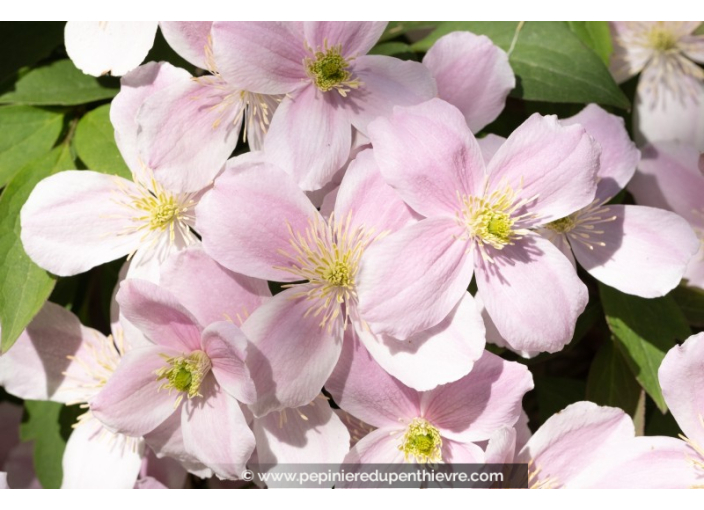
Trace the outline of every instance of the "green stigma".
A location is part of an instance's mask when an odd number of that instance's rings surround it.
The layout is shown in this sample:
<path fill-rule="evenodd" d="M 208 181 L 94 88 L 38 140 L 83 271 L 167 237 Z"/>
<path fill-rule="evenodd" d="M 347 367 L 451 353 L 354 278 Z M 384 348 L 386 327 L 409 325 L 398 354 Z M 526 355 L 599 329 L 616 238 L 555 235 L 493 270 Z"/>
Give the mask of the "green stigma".
<path fill-rule="evenodd" d="M 423 418 L 415 418 L 409 425 L 401 443 L 398 448 L 404 452 L 404 457 L 406 461 L 414 460 L 419 463 L 438 462 L 442 461 L 442 456 L 441 452 L 442 444 L 442 439 L 437 428 L 436 428 Z"/>
<path fill-rule="evenodd" d="M 570 216 L 568 216 L 549 223 L 545 226 L 559 233 L 566 233 L 571 231 L 575 226 L 575 220 Z"/>
<path fill-rule="evenodd" d="M 675 48 L 677 44 L 677 40 L 672 32 L 656 26 L 648 35 L 649 41 L 652 48 L 661 51 L 667 51 Z"/>
<path fill-rule="evenodd" d="M 360 82 L 352 77 L 351 73 L 348 69 L 352 59 L 345 59 L 342 55 L 342 49 L 341 45 L 328 47 L 326 41 L 322 50 L 315 51 L 313 54 L 314 58 L 305 58 L 305 64 L 307 72 L 318 89 L 325 93 L 335 88 L 344 98 L 350 89 L 359 88 Z"/>
<path fill-rule="evenodd" d="M 166 355 L 161 355 L 166 359 L 167 365 L 159 369 L 155 372 L 157 376 L 157 381 L 165 380 L 159 389 L 176 390 L 179 394 L 176 405 L 180 403 L 184 395 L 187 395 L 189 399 L 200 396 L 199 389 L 204 378 L 211 369 L 211 363 L 206 353 L 202 351 L 194 351 L 188 356 L 170 357 Z"/>

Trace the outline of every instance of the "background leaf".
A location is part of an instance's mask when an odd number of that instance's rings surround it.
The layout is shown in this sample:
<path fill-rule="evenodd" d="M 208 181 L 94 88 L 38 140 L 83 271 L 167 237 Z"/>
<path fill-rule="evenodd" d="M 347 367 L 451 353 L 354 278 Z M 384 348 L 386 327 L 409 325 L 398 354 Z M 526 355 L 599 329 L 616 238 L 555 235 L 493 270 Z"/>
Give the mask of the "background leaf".
<path fill-rule="evenodd" d="M 120 153 L 115 142 L 114 129 L 109 119 L 110 104 L 99 107 L 86 114 L 78 123 L 74 140 L 74 146 L 78 156 L 90 170 L 118 175 L 130 180 L 132 179 L 131 173 Z"/>
<path fill-rule="evenodd" d="M 625 294 L 604 285 L 600 285 L 600 291 L 607 322 L 617 341 L 616 344 L 639 383 L 655 402 L 662 413 L 667 410 L 658 379 L 658 370 L 665 355 L 676 344 L 676 340 L 684 340 L 692 333 L 684 316 L 671 296 L 666 296 L 654 299 L 646 299 Z"/>
<path fill-rule="evenodd" d="M 690 325 L 700 327 L 704 327 L 704 291 L 700 289 L 691 287 L 681 286 L 676 288 L 670 293 L 681 309 Z"/>
<path fill-rule="evenodd" d="M 5 93 L 0 96 L 0 103 L 39 105 L 77 105 L 112 98 L 118 93 L 119 79 L 108 77 L 95 78 L 84 74 L 76 68 L 70 60 L 64 58 L 49 65 L 33 69 L 19 79 L 14 85 L 14 89 Z"/>
<path fill-rule="evenodd" d="M 0 187 L 5 186 L 10 179 L 28 162 L 48 152 L 54 145 L 62 129 L 63 117 L 61 113 L 39 108 L 19 105 L 0 107 L 0 161 Z"/>
<path fill-rule="evenodd" d="M 602 60 L 608 67 L 613 49 L 611 37 L 608 22 L 604 21 L 568 21 L 568 26 L 583 43 L 594 51 Z"/>
<path fill-rule="evenodd" d="M 411 31 L 422 30 L 432 30 L 439 24 L 443 22 L 435 21 L 390 21 L 381 37 L 380 37 L 379 42 L 383 42 L 406 34 Z"/>
<path fill-rule="evenodd" d="M 5 189 L 0 199 L 0 258 L 3 262 L 0 266 L 0 322 L 2 326 L 0 344 L 0 352 L 6 352 L 14 343 L 23 330 L 41 308 L 53 289 L 55 280 L 51 275 L 32 262 L 24 251 L 20 237 L 20 211 L 37 182 L 46 177 L 62 170 L 70 169 L 74 164 L 67 146 L 63 144 L 47 154 L 29 163 L 17 174 Z"/>
<path fill-rule="evenodd" d="M 600 405 L 618 407 L 622 409 L 632 417 L 636 416 L 642 391 L 638 382 L 635 378 L 626 361 L 612 340 L 605 341 L 592 362 L 587 380 L 586 399 Z"/>
<path fill-rule="evenodd" d="M 4 48 L 0 64 L 0 83 L 24 66 L 33 65 L 41 59 L 48 56 L 52 51 L 63 43 L 64 28 L 65 22 L 8 22 L 0 22 L 0 48 Z"/>
<path fill-rule="evenodd" d="M 521 26 L 516 22 L 493 22 L 463 21 L 459 22 L 442 22 L 428 37 L 411 46 L 417 51 L 427 51 L 439 37 L 456 30 L 467 30 L 477 34 L 487 35 L 497 45 L 508 52 L 515 40 L 514 48 L 510 53 L 510 63 L 517 77 L 517 85 L 510 95 L 523 99 L 554 102 L 588 103 L 592 102 L 628 109 L 631 103 L 612 78 L 605 64 L 596 53 L 584 45 L 564 22 L 526 22 Z"/>

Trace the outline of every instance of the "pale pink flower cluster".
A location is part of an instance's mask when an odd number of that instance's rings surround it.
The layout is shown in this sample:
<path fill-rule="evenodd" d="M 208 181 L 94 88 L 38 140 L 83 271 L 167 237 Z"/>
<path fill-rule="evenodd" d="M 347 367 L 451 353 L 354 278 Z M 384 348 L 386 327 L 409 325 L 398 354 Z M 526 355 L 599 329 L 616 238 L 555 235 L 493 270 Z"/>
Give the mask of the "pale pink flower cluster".
<path fill-rule="evenodd" d="M 487 339 L 528 357 L 565 348 L 588 301 L 588 290 L 577 274 L 577 263 L 602 283 L 647 299 L 669 293 L 685 275 L 691 285 L 704 286 L 702 248 L 704 180 L 694 150 L 668 145 L 637 149 L 619 118 L 592 104 L 570 119 L 534 114 L 507 138 L 474 136 L 498 116 L 516 82 L 506 54 L 485 37 L 459 31 L 440 38 L 420 63 L 368 54 L 387 26 L 377 22 L 161 22 L 162 33 L 179 55 L 205 71 L 196 77 L 167 63 L 141 63 L 158 25 L 67 25 L 68 53 L 86 73 L 124 75 L 110 113 L 117 144 L 133 175 L 133 181 L 88 170 L 61 172 L 38 183 L 21 212 L 21 236 L 25 250 L 38 265 L 59 276 L 71 276 L 129 254 L 114 298 L 112 337 L 83 326 L 69 311 L 48 302 L 11 350 L 0 358 L 0 385 L 19 398 L 81 404 L 85 409 L 64 456 L 64 487 L 178 486 L 186 472 L 237 481 L 248 466 L 294 463 L 528 463 L 531 487 L 685 487 L 704 484 L 704 341 L 699 334 L 669 353 L 660 371 L 664 395 L 688 439 L 636 437 L 631 419 L 621 410 L 579 401 L 552 417 L 530 438 L 521 401 L 534 384 L 527 366 L 485 351 Z M 608 202 L 628 184 L 641 205 L 613 205 Z M 242 134 L 253 151 L 228 160 Z M 132 41 L 127 49 L 114 42 L 121 32 Z M 273 296 L 267 281 L 283 283 Z"/>

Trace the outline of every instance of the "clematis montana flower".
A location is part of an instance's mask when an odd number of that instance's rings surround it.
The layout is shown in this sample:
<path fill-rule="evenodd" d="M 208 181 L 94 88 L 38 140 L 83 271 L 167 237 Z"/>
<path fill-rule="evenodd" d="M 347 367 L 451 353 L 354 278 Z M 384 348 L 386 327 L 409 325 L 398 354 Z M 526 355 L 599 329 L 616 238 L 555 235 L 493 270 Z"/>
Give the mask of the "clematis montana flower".
<path fill-rule="evenodd" d="M 131 350 L 123 358 L 115 373 L 91 404 L 92 412 L 108 429 L 133 436 L 143 436 L 155 430 L 174 414 L 179 416 L 184 449 L 223 478 L 237 478 L 254 448 L 254 439 L 237 401 L 252 403 L 257 398 L 245 361 L 248 342 L 238 327 L 227 321 L 214 322 L 205 327 L 168 291 L 146 281 L 131 279 L 123 282 L 116 297 L 122 312 L 130 322 L 140 328 L 153 345 Z"/>
<path fill-rule="evenodd" d="M 153 266 L 159 267 L 170 253 L 198 241 L 191 231 L 194 221 L 194 208 L 199 198 L 199 193 L 168 190 L 163 186 L 154 170 L 143 165 L 144 158 L 137 149 L 137 127 L 135 115 L 147 96 L 158 93 L 177 76 L 186 72 L 164 63 L 143 66 L 123 78 L 121 91 L 113 101 L 111 108 L 111 120 L 115 128 L 116 141 L 124 159 L 132 171 L 133 181 L 93 171 L 64 171 L 46 178 L 37 184 L 21 211 L 21 236 L 25 251 L 39 266 L 59 276 L 70 276 L 126 255 L 132 256 L 131 275 L 136 271 L 149 272 Z M 190 179 L 182 173 L 182 180 L 186 182 Z"/>
<path fill-rule="evenodd" d="M 485 167 L 482 152 L 458 109 L 436 98 L 418 106 L 396 109 L 389 119 L 379 119 L 370 125 L 370 136 L 381 174 L 411 208 L 426 218 L 377 242 L 366 251 L 361 263 L 358 288 L 360 312 L 373 332 L 403 339 L 438 324 L 464 296 L 474 273 L 484 304 L 502 336 L 517 350 L 557 352 L 571 339 L 577 317 L 587 304 L 587 290 L 566 257 L 532 230 L 589 205 L 594 200 L 599 148 L 581 126 L 561 126 L 555 118 L 533 115 L 502 144 Z"/>
<path fill-rule="evenodd" d="M 689 448 L 684 442 L 671 437 L 636 437 L 632 420 L 621 409 L 598 406 L 590 402 L 579 402 L 569 406 L 546 421 L 516 456 L 515 462 L 529 464 L 529 488 L 687 488 L 697 483 L 697 475 L 686 462 Z"/>
<path fill-rule="evenodd" d="M 611 70 L 617 82 L 622 82 L 640 73 L 634 109 L 634 129 L 636 142 L 640 145 L 650 142 L 675 140 L 695 146 L 700 150 L 704 150 L 704 71 L 696 63 L 704 63 L 704 36 L 692 34 L 702 21 L 648 21 L 642 22 L 610 22 L 614 46 L 614 53 L 611 59 Z"/>
<path fill-rule="evenodd" d="M 471 296 L 465 292 L 435 327 L 401 342 L 392 337 L 372 334 L 365 323 L 366 317 L 357 311 L 357 288 L 362 283 L 358 271 L 361 256 L 382 237 L 416 221 L 415 216 L 380 176 L 371 151 L 362 152 L 349 167 L 336 196 L 334 210 L 328 219 L 323 218 L 289 176 L 270 164 L 234 159 L 198 207 L 198 229 L 203 233 L 204 249 L 217 261 L 232 270 L 257 278 L 287 282 L 286 289 L 253 313 L 243 326 L 243 330 L 254 346 L 248 362 L 257 388 L 258 402 L 251 408 L 257 417 L 284 407 L 297 407 L 311 401 L 319 392 L 337 362 L 344 336 L 359 338 L 384 368 L 410 386 L 425 390 L 458 379 L 471 371 L 473 362 L 480 357 L 484 346 L 484 326 Z"/>
<path fill-rule="evenodd" d="M 700 333 L 689 338 L 680 346 L 676 346 L 669 351 L 663 360 L 658 373 L 665 400 L 673 416 L 684 433 L 686 442 L 691 450 L 684 456 L 680 457 L 680 461 L 688 466 L 697 479 L 699 488 L 704 488 L 704 389 L 704 333 Z"/>
<path fill-rule="evenodd" d="M 429 71 L 422 64 L 379 55 L 366 55 L 383 33 L 386 22 L 308 22 L 214 22 L 212 30 L 214 59 L 221 77 L 232 86 L 258 94 L 286 94 L 273 118 L 263 148 L 280 168 L 291 174 L 303 190 L 315 190 L 323 187 L 347 160 L 351 145 L 351 125 L 366 135 L 367 124 L 377 116 L 390 113 L 393 106 L 417 104 L 436 95 L 435 83 Z"/>
<path fill-rule="evenodd" d="M 155 21 L 144 21 L 140 22 L 128 21 L 67 21 L 65 28 L 65 41 L 66 51 L 76 67 L 88 75 L 101 76 L 109 73 L 115 76 L 123 75 L 140 65 L 153 45 L 158 25 Z"/>
<path fill-rule="evenodd" d="M 388 463 L 411 462 L 477 463 L 484 462 L 484 452 L 476 443 L 489 439 L 494 432 L 505 426 L 512 427 L 517 421 L 521 412 L 521 402 L 524 394 L 533 388 L 532 376 L 524 365 L 506 361 L 486 351 L 468 375 L 455 382 L 424 392 L 419 392 L 406 387 L 382 369 L 357 340 L 345 343 L 339 363 L 326 384 L 326 388 L 340 407 L 365 423 L 377 428 L 357 442 L 345 459 L 345 463 Z"/>
<path fill-rule="evenodd" d="M 698 167 L 699 152 L 692 147 L 672 142 L 663 142 L 646 146 L 642 152 L 642 158 L 637 172 L 627 188 L 639 204 L 671 210 L 686 219 L 694 230 L 699 239 L 699 251 L 689 262 L 684 275 L 687 285 L 704 288 L 704 204 L 701 199 L 704 194 L 704 175 Z"/>
<path fill-rule="evenodd" d="M 649 298 L 665 295 L 680 282 L 688 263 L 699 247 L 699 242 L 686 220 L 676 214 L 658 208 L 626 205 L 606 205 L 627 183 L 633 175 L 639 160 L 639 153 L 629 138 L 621 118 L 609 114 L 596 105 L 590 105 L 577 115 L 561 122 L 566 125 L 580 124 L 601 144 L 601 153 L 596 198 L 589 206 L 570 215 L 549 223 L 542 231 L 567 257 L 573 260 L 572 254 L 583 267 L 598 280 L 623 292 Z"/>

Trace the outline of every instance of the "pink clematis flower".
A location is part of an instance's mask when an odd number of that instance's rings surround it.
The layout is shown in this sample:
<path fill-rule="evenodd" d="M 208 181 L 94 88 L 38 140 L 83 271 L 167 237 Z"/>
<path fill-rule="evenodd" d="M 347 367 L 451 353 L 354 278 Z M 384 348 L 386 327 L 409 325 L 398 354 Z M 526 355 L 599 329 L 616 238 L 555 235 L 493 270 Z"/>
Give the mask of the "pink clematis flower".
<path fill-rule="evenodd" d="M 486 350 L 469 374 L 457 381 L 421 393 L 405 386 L 382 369 L 357 340 L 345 343 L 339 363 L 325 386 L 340 407 L 360 420 L 377 428 L 356 443 L 345 459 L 345 463 L 392 463 L 407 462 L 482 463 L 485 458 L 484 452 L 476 443 L 487 440 L 498 430 L 505 426 L 512 427 L 519 419 L 523 395 L 533 388 L 532 376 L 524 365 L 505 361 Z"/>
<path fill-rule="evenodd" d="M 351 145 L 351 125 L 366 135 L 367 124 L 377 116 L 390 113 L 393 106 L 417 104 L 436 95 L 436 87 L 430 72 L 421 64 L 378 55 L 366 55 L 383 33 L 386 22 L 308 22 L 214 22 L 212 30 L 214 59 L 221 77 L 237 88 L 259 94 L 286 94 L 271 122 L 263 148 L 280 168 L 291 174 L 303 190 L 315 190 L 324 186 L 347 159 Z"/>
<path fill-rule="evenodd" d="M 362 151 L 350 166 L 337 193 L 334 208 L 328 219 L 323 218 L 289 176 L 269 164 L 235 159 L 198 206 L 198 229 L 203 233 L 204 249 L 216 260 L 232 270 L 258 278 L 287 282 L 287 288 L 253 313 L 242 327 L 253 346 L 248 362 L 257 387 L 258 401 L 251 409 L 259 417 L 273 410 L 304 405 L 317 395 L 337 362 L 344 337 L 359 338 L 383 367 L 406 384 L 423 390 L 464 377 L 481 354 L 484 346 L 484 328 L 471 296 L 465 292 L 436 327 L 400 342 L 393 337 L 373 334 L 365 324 L 366 317 L 357 310 L 357 289 L 361 282 L 358 270 L 362 254 L 382 236 L 416 221 L 414 214 L 382 179 L 374 162 L 372 151 Z"/>
<path fill-rule="evenodd" d="M 253 402 L 256 396 L 245 362 L 247 340 L 238 328 L 228 321 L 216 322 L 205 328 L 168 292 L 149 282 L 134 279 L 123 282 L 117 298 L 126 317 L 143 330 L 154 345 L 130 351 L 123 358 L 114 375 L 92 403 L 93 414 L 109 429 L 133 436 L 143 436 L 153 431 L 176 412 L 180 413 L 184 448 L 222 478 L 236 478 L 254 449 L 254 439 L 237 401 Z"/>
<path fill-rule="evenodd" d="M 158 25 L 157 21 L 67 21 L 64 32 L 66 51 L 76 67 L 86 74 L 100 76 L 110 73 L 114 76 L 122 76 L 141 64 L 153 45 Z"/>
<path fill-rule="evenodd" d="M 504 108 L 507 96 L 515 86 L 515 76 L 510 66 L 507 54 L 487 37 L 469 32 L 453 32 L 439 38 L 428 51 L 421 62 L 429 68 L 437 84 L 438 97 L 458 108 L 462 112 L 471 131 L 476 133 L 496 119 Z"/>
<path fill-rule="evenodd" d="M 655 21 L 635 22 L 610 22 L 614 48 L 614 53 L 611 60 L 611 70 L 617 82 L 622 82 L 640 73 L 634 109 L 633 123 L 636 142 L 640 145 L 650 142 L 675 140 L 695 146 L 700 150 L 704 150 L 704 71 L 696 63 L 704 63 L 704 36 L 693 34 L 702 21 Z"/>
<path fill-rule="evenodd" d="M 665 295 L 680 282 L 688 263 L 699 247 L 699 242 L 686 220 L 674 213 L 656 208 L 626 205 L 606 205 L 630 180 L 640 159 L 638 151 L 630 140 L 621 119 L 606 112 L 597 105 L 589 105 L 577 115 L 561 122 L 565 125 L 581 125 L 601 144 L 601 154 L 596 197 L 592 205 L 548 224 L 541 232 L 549 239 L 570 259 L 576 259 L 590 274 L 602 282 L 623 292 L 649 298 Z"/>
<path fill-rule="evenodd" d="M 146 158 L 138 151 L 136 114 L 146 97 L 158 93 L 176 77 L 186 72 L 164 63 L 144 65 L 123 78 L 121 91 L 113 101 L 111 108 L 111 120 L 115 128 L 116 142 L 133 175 L 133 182 L 123 178 L 92 171 L 65 171 L 46 178 L 37 184 L 21 211 L 21 236 L 25 251 L 39 266 L 59 276 L 68 276 L 80 273 L 103 263 L 128 255 L 133 256 L 130 271 L 152 272 L 173 252 L 198 241 L 191 231 L 194 221 L 194 208 L 200 194 L 182 190 L 173 191 L 165 188 L 152 169 L 142 165 Z M 190 181 L 188 175 L 181 174 L 183 183 Z"/>
<path fill-rule="evenodd" d="M 681 464 L 686 464 L 697 478 L 699 488 L 704 488 L 704 332 L 690 337 L 680 346 L 676 346 L 669 351 L 663 360 L 658 373 L 663 395 L 670 410 L 684 434 L 689 450 L 686 455 L 680 458 Z"/>
<path fill-rule="evenodd" d="M 686 488 L 697 483 L 697 475 L 685 461 L 688 448 L 684 442 L 670 437 L 636 437 L 632 420 L 621 409 L 598 406 L 590 402 L 579 402 L 569 406 L 546 421 L 516 456 L 515 462 L 529 464 L 529 488 Z"/>
<path fill-rule="evenodd" d="M 518 350 L 557 352 L 571 339 L 577 317 L 587 304 L 587 290 L 568 260 L 553 245 L 532 230 L 589 205 L 594 200 L 599 148 L 581 126 L 561 126 L 555 118 L 533 115 L 502 144 L 485 167 L 482 151 L 467 126 L 463 114 L 438 98 L 417 106 L 397 109 L 391 117 L 373 122 L 369 130 L 376 160 L 383 177 L 415 211 L 427 218 L 376 243 L 366 251 L 360 267 L 359 309 L 373 332 L 403 339 L 438 324 L 465 294 L 474 273 L 486 308 L 502 336 Z"/>
<path fill-rule="evenodd" d="M 704 194 L 704 175 L 698 168 L 699 152 L 692 147 L 672 142 L 662 142 L 644 147 L 637 173 L 627 187 L 639 204 L 671 210 L 687 220 L 699 239 L 699 250 L 689 263 L 684 274 L 687 285 L 704 288 L 704 204 L 701 199 Z"/>

